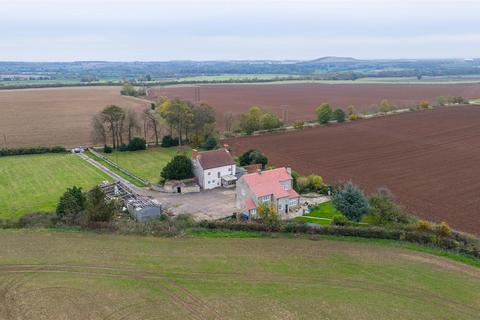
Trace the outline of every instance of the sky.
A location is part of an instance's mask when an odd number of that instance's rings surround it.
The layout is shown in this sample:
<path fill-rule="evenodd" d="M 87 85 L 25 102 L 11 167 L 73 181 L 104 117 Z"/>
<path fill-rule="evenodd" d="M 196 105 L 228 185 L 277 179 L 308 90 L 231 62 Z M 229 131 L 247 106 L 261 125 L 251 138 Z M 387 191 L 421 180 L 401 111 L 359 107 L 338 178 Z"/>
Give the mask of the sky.
<path fill-rule="evenodd" d="M 251 60 L 264 59 L 285 60 L 289 59 L 302 60 L 331 56 L 353 57 L 362 59 L 393 58 L 480 58 L 480 0 L 287 0 L 127 0 L 0 0 L 0 61 L 77 61 L 81 60 L 128 61 L 209 60 Z"/>

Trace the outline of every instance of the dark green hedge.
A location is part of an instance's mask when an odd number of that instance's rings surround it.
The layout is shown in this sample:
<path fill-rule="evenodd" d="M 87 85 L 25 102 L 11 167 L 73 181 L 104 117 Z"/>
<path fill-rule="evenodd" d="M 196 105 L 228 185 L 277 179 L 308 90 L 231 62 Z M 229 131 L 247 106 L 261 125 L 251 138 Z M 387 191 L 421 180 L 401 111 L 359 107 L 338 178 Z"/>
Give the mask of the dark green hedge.
<path fill-rule="evenodd" d="M 67 152 L 65 148 L 66 147 L 59 146 L 56 146 L 52 147 L 35 147 L 13 148 L 0 148 L 0 157 L 5 156 L 24 155 L 35 154 L 58 153 L 63 153 Z"/>
<path fill-rule="evenodd" d="M 269 226 L 258 223 L 223 221 L 201 221 L 198 226 L 209 229 L 245 231 L 270 232 L 299 233 L 318 235 L 345 236 L 367 238 L 382 239 L 411 242 L 465 254 L 476 258 L 480 258 L 480 240 L 475 237 L 456 232 L 452 232 L 451 236 L 443 236 L 434 230 L 419 230 L 414 227 L 385 228 L 381 227 L 345 226 L 312 226 L 306 223 L 290 222 L 273 226 Z"/>

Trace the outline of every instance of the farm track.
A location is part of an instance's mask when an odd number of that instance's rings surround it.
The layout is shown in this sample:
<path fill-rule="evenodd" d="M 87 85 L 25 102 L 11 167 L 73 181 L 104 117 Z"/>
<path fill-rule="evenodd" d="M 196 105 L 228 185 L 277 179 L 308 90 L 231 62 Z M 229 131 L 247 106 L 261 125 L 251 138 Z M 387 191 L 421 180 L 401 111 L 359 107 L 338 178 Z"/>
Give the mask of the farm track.
<path fill-rule="evenodd" d="M 75 297 L 79 297 L 95 307 L 99 314 L 103 307 L 93 295 L 87 291 L 66 287 L 54 287 L 27 289 L 24 285 L 35 277 L 42 274 L 66 274 L 84 277 L 101 277 L 131 279 L 148 281 L 155 284 L 168 297 L 169 301 L 188 314 L 187 319 L 201 320 L 212 319 L 224 319 L 223 315 L 205 301 L 176 282 L 179 280 L 184 281 L 197 281 L 218 283 L 239 281 L 244 282 L 249 282 L 253 285 L 258 284 L 279 284 L 291 286 L 324 286 L 332 288 L 355 290 L 372 290 L 386 294 L 401 296 L 416 302 L 443 305 L 459 314 L 470 317 L 474 317 L 480 313 L 480 308 L 470 306 L 452 299 L 426 292 L 420 289 L 383 285 L 357 279 L 347 278 L 330 279 L 321 276 L 262 273 L 219 273 L 187 272 L 163 274 L 158 272 L 149 272 L 132 269 L 90 266 L 52 265 L 5 265 L 0 267 L 0 278 L 6 275 L 16 275 L 0 283 L 0 306 L 6 311 L 4 319 L 23 319 L 28 310 L 20 310 L 21 301 L 16 301 L 16 297 L 21 297 L 37 291 L 54 293 L 75 290 Z M 117 308 L 111 312 L 98 318 L 104 320 L 137 319 L 140 310 L 145 309 L 146 303 L 128 304 Z M 29 305 L 29 310 L 35 310 L 35 305 Z M 69 301 L 74 306 L 76 301 Z M 148 303 L 155 304 L 155 300 Z M 479 279 L 480 274 L 476 274 Z"/>
<path fill-rule="evenodd" d="M 480 187 L 480 128 L 478 124 L 480 117 L 480 107 L 475 106 L 435 109 L 324 127 L 319 127 L 298 131 L 224 140 L 232 147 L 234 154 L 238 155 L 251 148 L 258 149 L 266 154 L 273 166 L 291 166 L 302 174 L 315 173 L 321 175 L 329 184 L 351 180 L 370 193 L 381 187 L 387 187 L 407 209 L 418 216 L 438 222 L 445 221 L 457 229 L 471 233 L 480 234 L 480 198 L 478 194 Z"/>

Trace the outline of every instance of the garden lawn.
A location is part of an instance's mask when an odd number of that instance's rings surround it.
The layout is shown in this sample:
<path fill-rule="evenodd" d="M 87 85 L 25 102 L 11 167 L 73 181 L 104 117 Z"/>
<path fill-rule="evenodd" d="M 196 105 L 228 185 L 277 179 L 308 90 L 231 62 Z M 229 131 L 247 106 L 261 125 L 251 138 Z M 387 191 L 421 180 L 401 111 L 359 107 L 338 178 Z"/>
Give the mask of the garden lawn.
<path fill-rule="evenodd" d="M 45 212 L 54 211 L 59 198 L 67 188 L 75 185 L 87 189 L 103 181 L 112 179 L 74 154 L 44 154 L 42 155 L 29 155 L 0 157 L 0 219 L 7 219 L 16 220 L 26 213 L 43 211 Z"/>
<path fill-rule="evenodd" d="M 318 205 L 314 207 L 312 211 L 307 215 L 295 218 L 294 220 L 307 222 L 312 223 L 316 223 L 322 225 L 330 225 L 333 217 L 337 215 L 342 215 L 339 211 L 334 208 L 333 204 L 329 201 L 330 202 L 325 202 Z"/>
<path fill-rule="evenodd" d="M 175 147 L 168 148 L 152 147 L 146 150 L 136 151 L 129 151 L 121 152 L 117 151 L 113 153 L 109 154 L 102 153 L 103 155 L 127 170 L 136 175 L 153 183 L 158 183 L 161 171 L 164 167 L 176 154 L 181 152 L 179 148 Z M 191 156 L 191 149 L 186 149 L 187 156 Z"/>

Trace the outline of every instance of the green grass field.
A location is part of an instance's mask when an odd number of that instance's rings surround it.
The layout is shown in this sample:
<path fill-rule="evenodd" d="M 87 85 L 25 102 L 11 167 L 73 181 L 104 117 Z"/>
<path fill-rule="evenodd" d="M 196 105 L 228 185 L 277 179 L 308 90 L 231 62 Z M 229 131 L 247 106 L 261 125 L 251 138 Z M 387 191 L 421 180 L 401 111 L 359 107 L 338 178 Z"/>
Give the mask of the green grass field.
<path fill-rule="evenodd" d="M 53 211 L 59 198 L 67 188 L 76 185 L 87 189 L 109 178 L 99 170 L 84 161 L 77 156 L 70 154 L 47 154 L 43 155 L 33 155 L 0 157 L 0 219 L 8 219 L 15 220 L 27 213 L 42 211 Z"/>
<path fill-rule="evenodd" d="M 0 230 L 0 297 L 0 319 L 50 319 L 230 319 L 435 319 L 478 319 L 480 311 L 480 269 L 440 257 L 387 245 L 344 241 L 277 238 L 161 238 L 126 236 L 77 232 Z"/>
<path fill-rule="evenodd" d="M 334 208 L 331 202 L 324 202 L 315 207 L 309 214 L 304 216 L 296 217 L 295 220 L 299 221 L 303 221 L 312 223 L 316 223 L 322 225 L 330 225 L 333 217 L 337 215 L 342 215 L 339 211 Z"/>
<path fill-rule="evenodd" d="M 290 77 L 295 78 L 299 76 L 284 74 L 225 74 L 223 75 L 217 75 L 195 76 L 178 78 L 177 81 L 181 82 L 190 81 L 217 81 L 240 80 L 249 80 L 253 79 L 264 80 L 272 80 L 278 78 L 286 78 Z"/>
<path fill-rule="evenodd" d="M 153 147 L 143 151 L 136 151 L 116 152 L 109 154 L 102 154 L 120 166 L 134 174 L 153 183 L 158 183 L 160 177 L 160 173 L 163 168 L 176 154 L 180 152 L 178 147 L 166 148 Z M 187 148 L 186 154 L 191 157 L 191 150 Z"/>

